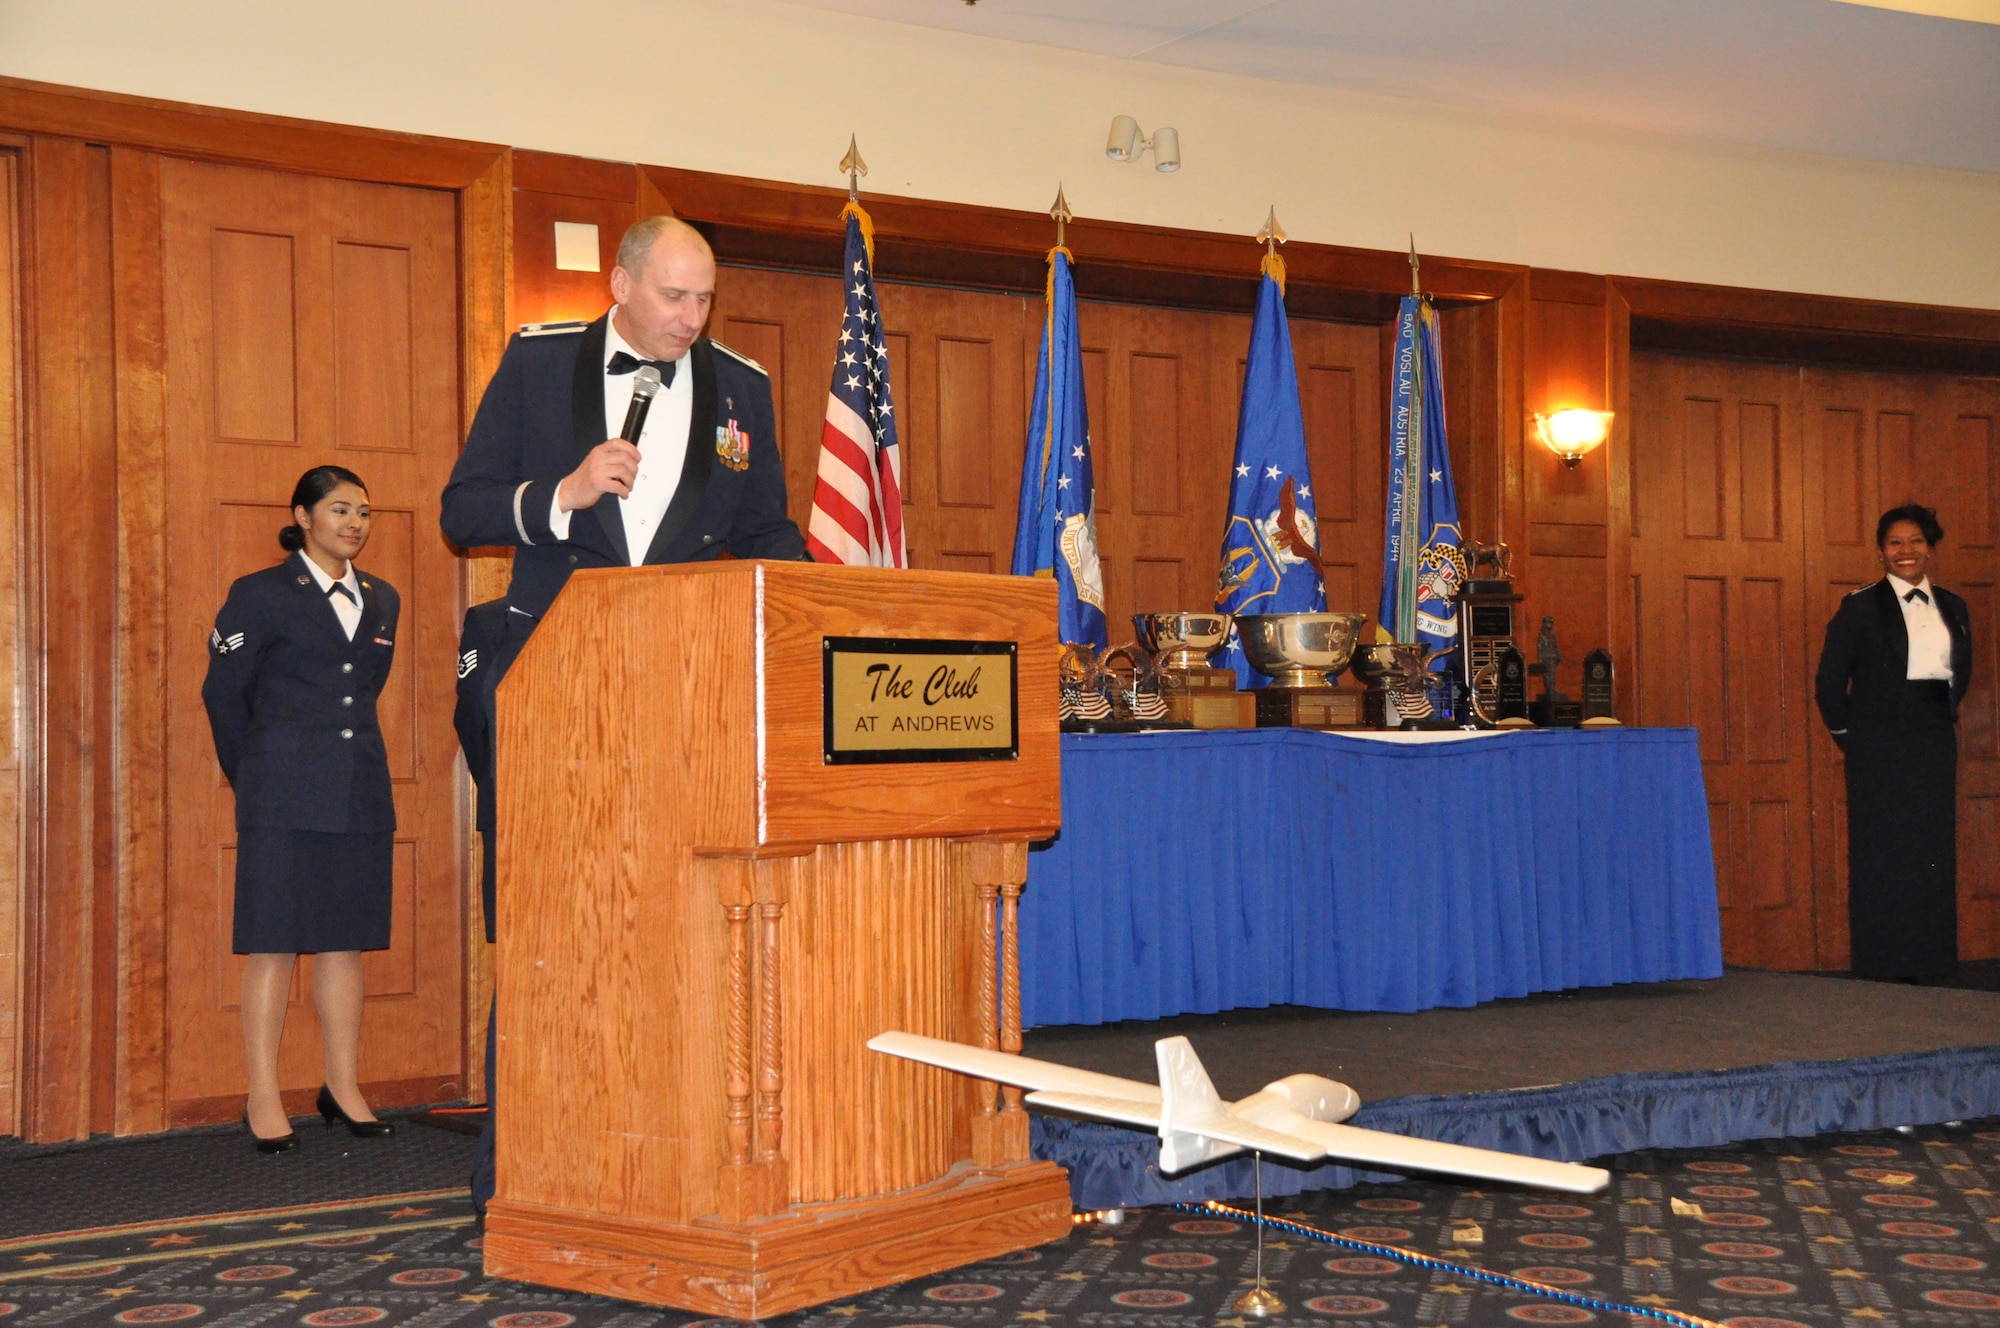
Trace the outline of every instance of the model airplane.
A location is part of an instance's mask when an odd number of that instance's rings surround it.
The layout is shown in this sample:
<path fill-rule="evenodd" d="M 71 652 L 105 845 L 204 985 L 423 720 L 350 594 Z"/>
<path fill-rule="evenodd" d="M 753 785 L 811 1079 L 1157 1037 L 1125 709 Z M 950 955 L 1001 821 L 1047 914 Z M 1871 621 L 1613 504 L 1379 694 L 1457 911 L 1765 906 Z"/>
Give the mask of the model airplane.
<path fill-rule="evenodd" d="M 1448 1173 L 1578 1193 L 1594 1193 L 1608 1186 L 1608 1171 L 1343 1125 L 1360 1107 L 1360 1099 L 1349 1086 L 1311 1074 L 1290 1075 L 1237 1102 L 1223 1102 L 1186 1037 L 1164 1038 L 1155 1043 L 1160 1078 L 1157 1086 L 1015 1055 L 902 1032 L 886 1032 L 868 1041 L 872 1050 L 1028 1090 L 1026 1105 L 1156 1129 L 1161 1139 L 1159 1169 L 1171 1175 L 1247 1149 L 1304 1162 L 1341 1161 L 1390 1169 Z"/>

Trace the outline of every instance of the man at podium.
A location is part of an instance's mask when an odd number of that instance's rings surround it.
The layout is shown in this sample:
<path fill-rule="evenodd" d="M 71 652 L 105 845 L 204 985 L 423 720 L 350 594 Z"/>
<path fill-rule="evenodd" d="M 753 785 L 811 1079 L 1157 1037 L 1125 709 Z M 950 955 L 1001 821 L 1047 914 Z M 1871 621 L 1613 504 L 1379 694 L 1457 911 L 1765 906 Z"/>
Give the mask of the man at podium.
<path fill-rule="evenodd" d="M 694 562 L 721 556 L 806 560 L 804 537 L 789 517 L 768 374 L 753 361 L 702 335 L 716 287 L 714 254 L 697 231 L 675 218 L 656 215 L 628 229 L 609 280 L 614 307 L 594 322 L 528 326 L 512 339 L 486 391 L 442 498 L 441 528 L 458 547 L 514 546 L 506 628 L 482 691 L 490 717 L 495 686 L 573 571 L 581 568 Z M 474 1208 L 481 1213 L 493 1192 L 493 1026 L 489 1018 L 487 1061 L 488 1120 L 474 1159 Z"/>

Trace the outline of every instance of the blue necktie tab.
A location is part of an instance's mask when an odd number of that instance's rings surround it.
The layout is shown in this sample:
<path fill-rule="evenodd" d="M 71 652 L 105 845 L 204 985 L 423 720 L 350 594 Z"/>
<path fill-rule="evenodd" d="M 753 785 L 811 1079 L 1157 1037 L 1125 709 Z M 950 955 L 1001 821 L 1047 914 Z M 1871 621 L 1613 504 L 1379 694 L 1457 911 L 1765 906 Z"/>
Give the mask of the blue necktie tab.
<path fill-rule="evenodd" d="M 344 596 L 358 605 L 358 600 L 352 591 L 342 582 L 335 582 L 328 587 L 326 594 L 330 598 L 337 593 Z"/>
<path fill-rule="evenodd" d="M 615 351 L 606 366 L 607 375 L 616 376 L 632 373 L 644 365 L 652 365 L 660 374 L 662 388 L 671 387 L 678 362 L 639 359 L 623 351 Z"/>

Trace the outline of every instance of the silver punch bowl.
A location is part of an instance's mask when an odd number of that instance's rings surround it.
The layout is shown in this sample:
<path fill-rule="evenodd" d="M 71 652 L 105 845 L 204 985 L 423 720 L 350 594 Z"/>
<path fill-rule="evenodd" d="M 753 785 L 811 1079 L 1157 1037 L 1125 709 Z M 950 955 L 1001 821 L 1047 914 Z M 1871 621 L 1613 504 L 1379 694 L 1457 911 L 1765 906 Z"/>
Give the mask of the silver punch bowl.
<path fill-rule="evenodd" d="M 1159 659 L 1160 667 L 1185 670 L 1205 665 L 1209 655 L 1228 638 L 1230 615 L 1214 612 L 1135 614 L 1133 620 L 1136 634 L 1140 642 Z"/>
<path fill-rule="evenodd" d="M 1270 676 L 1274 686 L 1293 688 L 1333 686 L 1331 677 L 1348 666 L 1367 615 L 1356 613 L 1304 612 L 1258 615 L 1238 615 L 1235 620 L 1246 657 L 1257 670 Z"/>

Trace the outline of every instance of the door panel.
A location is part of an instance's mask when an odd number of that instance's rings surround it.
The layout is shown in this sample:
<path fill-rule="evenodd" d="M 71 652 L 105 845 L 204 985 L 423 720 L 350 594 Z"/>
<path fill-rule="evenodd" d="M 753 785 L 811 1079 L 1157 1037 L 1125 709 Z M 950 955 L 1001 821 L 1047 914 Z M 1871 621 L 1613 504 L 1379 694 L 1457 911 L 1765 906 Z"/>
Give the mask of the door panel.
<path fill-rule="evenodd" d="M 1811 795 L 1807 723 L 1810 668 L 1802 607 L 1806 598 L 1800 514 L 1805 493 L 1797 373 L 1777 368 L 1637 355 L 1633 359 L 1633 569 L 1642 723 L 1697 726 L 1709 803 L 1727 961 L 1774 968 L 1812 968 L 1815 907 L 1810 853 Z"/>
<path fill-rule="evenodd" d="M 458 448 L 455 202 L 445 193 L 169 161 L 163 164 L 168 468 L 176 480 L 168 548 L 170 826 L 167 1098 L 174 1123 L 233 1117 L 244 1079 L 236 1001 L 242 961 L 229 953 L 235 847 L 233 797 L 216 764 L 200 698 L 209 626 L 233 579 L 284 557 L 275 539 L 296 477 L 313 464 L 345 464 L 368 481 L 375 522 L 359 567 L 392 583 L 403 597 L 397 663 L 379 703 L 397 806 L 391 948 L 367 955 L 362 1074 L 377 1105 L 428 1099 L 461 1080 L 461 920 L 452 671 L 433 662 L 453 653 L 459 565 L 436 531 L 436 502 Z M 310 959 L 299 964 L 281 1069 L 286 1089 L 311 1090 L 322 1077 L 316 1023 L 309 1013 Z"/>

